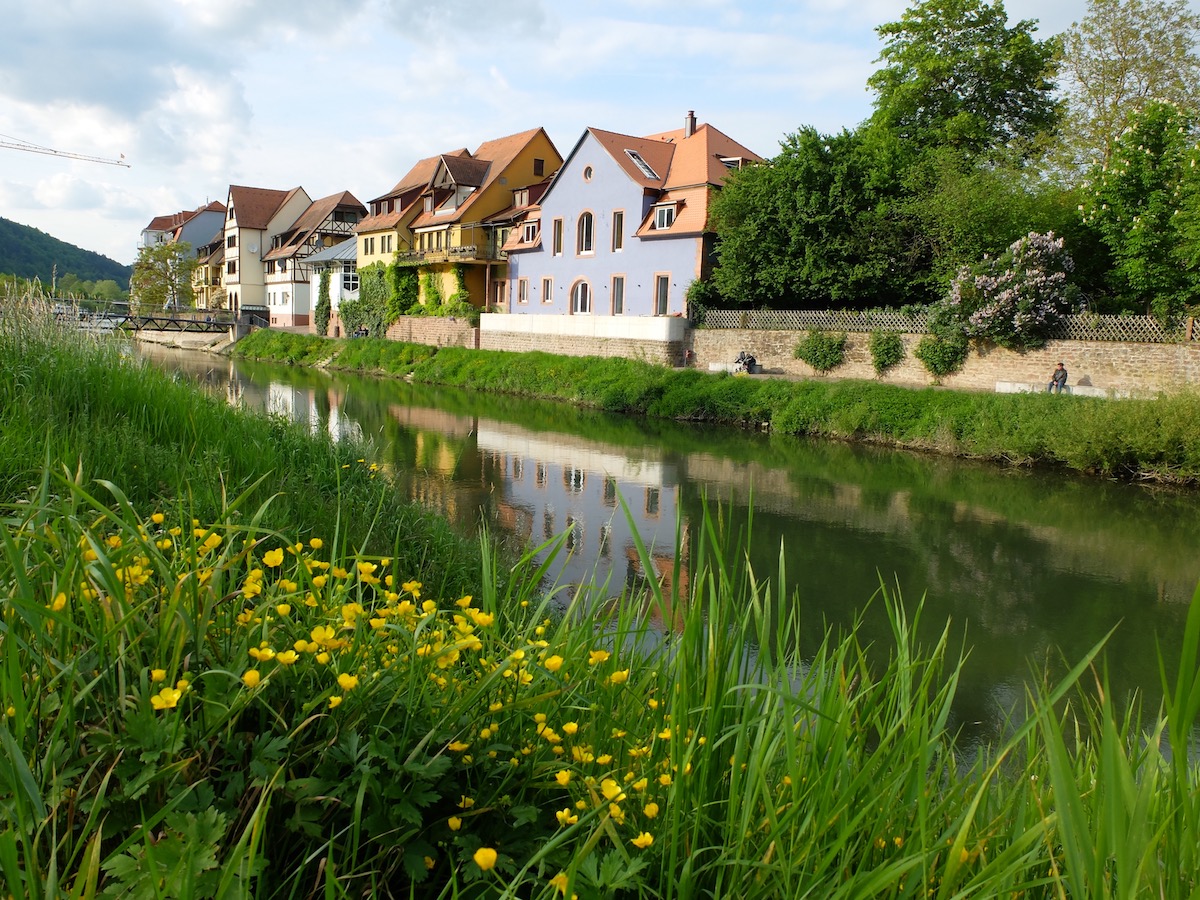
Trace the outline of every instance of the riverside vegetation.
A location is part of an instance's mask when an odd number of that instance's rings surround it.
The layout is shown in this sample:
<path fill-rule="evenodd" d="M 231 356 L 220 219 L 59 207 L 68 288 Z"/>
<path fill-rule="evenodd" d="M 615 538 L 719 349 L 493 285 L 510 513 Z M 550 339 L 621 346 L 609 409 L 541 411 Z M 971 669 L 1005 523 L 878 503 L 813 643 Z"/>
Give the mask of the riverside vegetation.
<path fill-rule="evenodd" d="M 313 364 L 380 374 L 406 374 L 419 381 L 564 401 L 615 412 L 754 428 L 767 427 L 779 433 L 852 440 L 1021 464 L 1048 464 L 1100 475 L 1194 485 L 1200 482 L 1200 393 L 1185 391 L 1152 399 L 1110 400 L 1037 394 L 990 394 L 929 389 L 916 390 L 864 381 L 751 379 L 692 370 L 674 370 L 638 360 L 422 347 L 373 339 L 337 340 L 265 331 L 257 331 L 236 344 L 234 353 L 243 357 Z"/>
<path fill-rule="evenodd" d="M 887 664 L 871 664 L 856 629 L 828 636 L 810 660 L 793 658 L 802 622 L 770 616 L 784 572 L 751 572 L 719 509 L 709 511 L 692 546 L 689 577 L 603 605 L 545 588 L 532 555 L 512 562 L 455 538 L 435 518 L 403 510 L 367 448 L 334 443 L 281 421 L 254 418 L 136 362 L 108 338 L 96 343 L 7 308 L 0 329 L 5 469 L 0 562 L 0 879 L 13 897 L 675 897 L 1190 896 L 1200 881 L 1200 773 L 1187 751 L 1200 707 L 1200 594 L 1194 599 L 1181 659 L 1162 661 L 1166 702 L 1156 713 L 1114 706 L 1095 648 L 1060 682 L 1038 688 L 1004 743 L 976 757 L 958 755 L 948 717 L 960 661 L 945 637 L 925 647 L 914 639 L 920 612 L 881 588 L 894 639 Z"/>

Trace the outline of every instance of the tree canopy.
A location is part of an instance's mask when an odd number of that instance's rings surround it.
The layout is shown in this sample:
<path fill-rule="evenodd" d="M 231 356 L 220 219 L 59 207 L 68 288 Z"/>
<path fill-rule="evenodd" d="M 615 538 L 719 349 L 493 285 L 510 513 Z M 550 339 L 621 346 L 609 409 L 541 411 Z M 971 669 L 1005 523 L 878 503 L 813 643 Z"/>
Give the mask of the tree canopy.
<path fill-rule="evenodd" d="M 1068 109 L 1063 141 L 1069 164 L 1078 170 L 1094 161 L 1107 164 L 1117 139 L 1135 114 L 1150 100 L 1168 101 L 1193 110 L 1200 106 L 1200 61 L 1195 50 L 1200 28 L 1200 16 L 1191 10 L 1186 0 L 1089 0 L 1087 15 L 1068 30 L 1064 37 L 1061 70 Z"/>
<path fill-rule="evenodd" d="M 892 130 L 916 148 L 954 147 L 969 158 L 1002 150 L 1026 154 L 1038 138 L 1053 131 L 1059 116 L 1059 105 L 1054 96 L 1054 74 L 1059 45 L 1056 39 L 1034 40 L 1035 22 L 1023 19 L 1010 27 L 1002 0 L 923 0 L 904 12 L 899 21 L 882 25 L 876 30 L 886 43 L 879 60 L 884 65 L 869 78 L 867 85 L 877 93 L 873 122 Z"/>
<path fill-rule="evenodd" d="M 131 304 L 138 312 L 148 313 L 170 308 L 175 309 L 194 305 L 194 293 L 192 279 L 197 263 L 189 242 L 163 242 L 139 248 L 138 256 L 134 264 L 131 282 Z"/>

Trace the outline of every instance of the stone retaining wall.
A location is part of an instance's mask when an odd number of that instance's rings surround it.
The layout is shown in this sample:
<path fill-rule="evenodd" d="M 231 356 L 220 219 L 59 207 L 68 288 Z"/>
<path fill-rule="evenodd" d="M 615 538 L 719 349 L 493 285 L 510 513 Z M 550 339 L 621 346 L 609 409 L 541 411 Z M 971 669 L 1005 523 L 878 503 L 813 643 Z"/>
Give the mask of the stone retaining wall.
<path fill-rule="evenodd" d="M 1172 390 L 1186 384 L 1200 385 L 1200 346 L 1196 342 L 1173 344 L 1060 340 L 1049 342 L 1044 348 L 1020 353 L 1000 348 L 972 349 L 962 370 L 941 380 L 944 386 L 956 389 L 994 391 L 998 382 L 1047 383 L 1057 362 L 1063 361 L 1069 373 L 1069 384 L 1090 386 L 1109 392 L 1143 394 Z M 731 362 L 742 349 L 754 355 L 766 373 L 805 377 L 876 379 L 868 348 L 869 334 L 848 333 L 845 363 L 823 377 L 792 354 L 805 332 L 720 329 L 697 329 L 690 332 L 690 365 L 706 371 L 711 363 Z M 907 386 L 929 386 L 936 382 L 912 352 L 923 335 L 903 334 L 906 357 L 878 381 Z"/>
<path fill-rule="evenodd" d="M 439 347 L 462 347 L 472 349 L 479 349 L 479 330 L 463 319 L 413 316 L 402 316 L 387 328 L 386 338 L 390 340 Z"/>

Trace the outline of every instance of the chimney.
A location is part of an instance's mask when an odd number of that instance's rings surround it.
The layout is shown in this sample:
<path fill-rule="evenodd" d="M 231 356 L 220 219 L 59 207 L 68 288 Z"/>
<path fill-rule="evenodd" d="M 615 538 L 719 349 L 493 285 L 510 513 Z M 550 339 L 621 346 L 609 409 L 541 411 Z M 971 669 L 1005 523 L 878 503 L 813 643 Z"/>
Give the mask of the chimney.
<path fill-rule="evenodd" d="M 685 139 L 692 136 L 695 133 L 697 122 L 694 111 L 693 110 L 689 110 L 685 119 L 684 134 Z"/>

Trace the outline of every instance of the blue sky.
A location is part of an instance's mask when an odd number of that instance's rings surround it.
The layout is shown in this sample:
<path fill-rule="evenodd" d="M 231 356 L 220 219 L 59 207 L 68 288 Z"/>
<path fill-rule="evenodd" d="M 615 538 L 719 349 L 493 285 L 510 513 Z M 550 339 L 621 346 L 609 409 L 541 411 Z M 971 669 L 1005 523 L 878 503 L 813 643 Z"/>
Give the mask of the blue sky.
<path fill-rule="evenodd" d="M 424 0 L 275 0 L 42 0 L 5 10 L 5 52 L 0 58 L 0 141 L 16 140 L 109 159 L 124 154 L 131 168 L 85 163 L 0 148 L 0 215 L 130 264 L 141 230 L 154 217 L 224 199 L 229 183 L 281 189 L 302 185 L 313 199 L 347 189 L 364 202 L 389 190 L 417 159 L 542 125 L 565 156 L 587 126 L 639 135 L 680 127 L 688 110 L 764 156 L 774 155 L 783 136 L 807 124 L 827 132 L 854 126 L 870 114 L 872 98 L 864 86 L 882 47 L 874 27 L 901 17 L 906 0 L 571 0 Z M 1086 0 L 1007 0 L 1009 19 L 1039 19 L 1039 37 L 1059 33 L 1086 13 Z"/>

